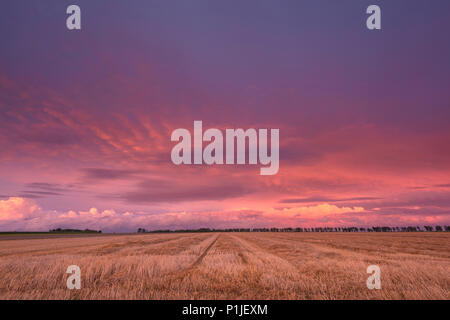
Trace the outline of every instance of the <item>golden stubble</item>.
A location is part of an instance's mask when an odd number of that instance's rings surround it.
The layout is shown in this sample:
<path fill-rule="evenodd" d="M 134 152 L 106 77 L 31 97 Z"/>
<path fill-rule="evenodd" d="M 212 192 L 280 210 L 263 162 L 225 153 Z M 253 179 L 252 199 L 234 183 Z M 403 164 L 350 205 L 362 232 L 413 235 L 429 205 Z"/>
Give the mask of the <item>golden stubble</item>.
<path fill-rule="evenodd" d="M 185 233 L 180 234 L 108 235 L 101 236 L 42 239 L 0 240 L 0 299 L 450 299 L 450 233 Z M 69 290 L 66 286 L 67 277 L 66 270 L 69 265 L 79 265 L 82 281 L 80 290 Z M 381 290 L 369 290 L 366 285 L 368 265 L 379 265 L 381 269 Z"/>

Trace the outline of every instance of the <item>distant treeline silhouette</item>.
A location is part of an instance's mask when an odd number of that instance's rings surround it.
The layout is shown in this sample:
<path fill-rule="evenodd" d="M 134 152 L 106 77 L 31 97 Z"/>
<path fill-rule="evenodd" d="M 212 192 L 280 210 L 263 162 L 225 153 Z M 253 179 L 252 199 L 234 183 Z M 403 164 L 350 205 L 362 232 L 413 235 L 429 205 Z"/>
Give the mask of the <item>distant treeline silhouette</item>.
<path fill-rule="evenodd" d="M 83 229 L 85 230 L 73 229 L 64 229 L 58 228 L 56 229 L 52 229 L 48 231 L 54 233 L 54 232 L 69 233 L 102 233 L 102 231 L 100 230 L 96 231 L 98 230 Z"/>
<path fill-rule="evenodd" d="M 297 227 L 299 228 L 242 228 L 220 229 L 201 228 L 197 229 L 161 230 L 147 230 L 143 228 L 138 228 L 137 233 L 166 233 L 211 232 L 445 232 L 450 232 L 450 226 L 423 226 L 423 228 L 418 226 L 398 227 L 388 227 L 384 226 L 382 227 L 371 227 L 367 228 L 359 227 L 327 227 L 305 228 Z"/>

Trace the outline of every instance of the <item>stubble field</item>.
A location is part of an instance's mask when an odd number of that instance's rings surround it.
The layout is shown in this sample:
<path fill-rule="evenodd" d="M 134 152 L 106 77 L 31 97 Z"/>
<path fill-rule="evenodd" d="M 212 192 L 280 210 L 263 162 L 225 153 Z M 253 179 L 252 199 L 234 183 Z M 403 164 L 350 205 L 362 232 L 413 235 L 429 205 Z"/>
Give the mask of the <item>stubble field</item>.
<path fill-rule="evenodd" d="M 450 233 L 187 233 L 178 234 L 111 235 L 49 238 L 0 240 L 0 299 L 450 299 Z M 367 276 L 366 270 L 369 265 L 378 265 L 381 269 L 381 290 L 369 290 L 366 285 Z M 81 290 L 69 290 L 66 286 L 68 265 L 78 265 L 81 270 Z"/>

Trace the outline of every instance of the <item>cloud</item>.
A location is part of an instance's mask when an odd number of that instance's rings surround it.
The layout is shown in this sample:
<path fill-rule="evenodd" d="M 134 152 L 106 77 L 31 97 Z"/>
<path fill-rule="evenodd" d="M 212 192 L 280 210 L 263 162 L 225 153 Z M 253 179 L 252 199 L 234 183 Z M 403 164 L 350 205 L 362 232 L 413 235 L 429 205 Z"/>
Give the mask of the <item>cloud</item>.
<path fill-rule="evenodd" d="M 336 202 L 355 201 L 365 201 L 376 200 L 380 200 L 383 198 L 373 197 L 361 197 L 339 198 L 317 197 L 310 197 L 308 198 L 293 198 L 283 199 L 278 202 L 283 203 L 303 203 L 324 202 Z"/>
<path fill-rule="evenodd" d="M 48 211 L 44 210 L 33 200 L 20 197 L 11 197 L 6 200 L 0 200 L 0 230 L 5 231 L 13 231 L 17 230 L 32 231 L 45 231 L 51 229 L 60 227 L 67 228 L 78 228 L 82 229 L 91 228 L 105 228 L 111 231 L 117 228 L 125 228 L 134 223 L 133 219 L 130 219 L 130 215 L 125 213 L 119 214 L 114 210 L 110 209 L 102 210 L 95 208 L 91 208 L 87 211 L 79 210 L 81 211 L 70 210 L 66 212 L 61 212 L 53 210 Z"/>
<path fill-rule="evenodd" d="M 70 210 L 66 211 L 44 210 L 37 205 L 33 200 L 16 197 L 12 197 L 7 200 L 0 200 L 0 231 L 44 231 L 57 228 L 98 229 L 107 232 L 132 232 L 141 227 L 149 230 L 162 229 L 184 229 L 205 227 L 214 228 L 246 228 L 269 227 L 297 227 L 332 226 L 366 226 L 382 225 L 394 226 L 436 224 L 449 224 L 449 214 L 444 212 L 418 215 L 414 214 L 414 209 L 407 211 L 396 211 L 382 214 L 377 210 L 367 210 L 362 207 L 354 207 L 338 206 L 325 203 L 316 205 L 277 209 L 255 210 L 244 208 L 239 208 L 223 211 L 219 210 L 195 211 L 176 211 L 153 213 L 138 211 L 120 211 L 113 209 L 100 209 L 93 207 L 87 210 Z"/>
<path fill-rule="evenodd" d="M 64 192 L 71 191 L 71 186 L 65 186 L 58 184 L 42 182 L 35 182 L 31 183 L 27 183 L 25 186 L 26 188 L 42 190 L 59 194 Z"/>
<path fill-rule="evenodd" d="M 50 196 L 63 196 L 66 194 L 75 190 L 73 185 L 69 185 L 65 186 L 63 185 L 50 183 L 40 182 L 35 182 L 31 183 L 24 184 L 26 188 L 32 190 L 22 190 L 18 195 L 23 198 L 36 199 L 42 198 Z"/>
<path fill-rule="evenodd" d="M 433 186 L 436 186 L 434 187 L 443 188 L 450 188 L 450 184 L 438 184 Z"/>
<path fill-rule="evenodd" d="M 41 213 L 41 209 L 39 207 L 34 201 L 27 199 L 19 197 L 11 197 L 6 200 L 0 200 L 0 221 L 21 220 L 26 220 L 38 216 L 39 213 Z"/>
<path fill-rule="evenodd" d="M 280 214 L 284 216 L 291 216 L 312 219 L 320 217 L 336 215 L 348 213 L 360 213 L 366 210 L 362 207 L 338 207 L 338 206 L 325 203 L 316 205 L 308 206 L 304 206 L 288 208 L 283 208 L 279 210 L 275 211 L 275 213 Z"/>
<path fill-rule="evenodd" d="M 136 189 L 126 193 L 120 197 L 128 202 L 133 203 L 181 202 L 186 201 L 219 200 L 242 197 L 252 192 L 252 187 L 236 181 L 229 182 L 219 181 L 212 181 L 206 182 L 199 178 L 197 182 L 193 177 L 189 181 L 175 180 L 169 180 L 147 179 L 146 181 L 139 183 Z"/>
<path fill-rule="evenodd" d="M 138 170 L 122 170 L 114 169 L 94 168 L 86 168 L 82 170 L 85 174 L 85 178 L 89 180 L 115 180 L 133 178 L 136 174 L 141 172 Z"/>
<path fill-rule="evenodd" d="M 212 100 L 221 102 L 221 108 L 215 108 L 205 100 L 179 95 L 168 94 L 164 102 L 151 94 L 146 81 L 137 81 L 134 76 L 128 79 L 115 78 L 113 82 L 121 85 L 121 90 L 113 90 L 112 83 L 99 82 L 98 86 L 84 89 L 72 87 L 73 91 L 61 92 L 46 86 L 33 86 L 3 77 L 0 83 L 0 123 L 1 171 L 0 198 L 9 201 L 9 195 L 18 195 L 30 204 L 35 200 L 50 208 L 57 208 L 62 211 L 43 211 L 34 218 L 15 222 L 17 227 L 39 228 L 61 223 L 85 227 L 95 223 L 103 228 L 127 229 L 135 225 L 172 227 L 198 224 L 217 225 L 279 224 L 326 223 L 370 223 L 384 218 L 386 224 L 433 217 L 445 217 L 450 207 L 447 176 L 450 171 L 449 128 L 435 127 L 423 132 L 396 125 L 363 123 L 342 113 L 342 117 L 350 122 L 344 123 L 331 116 L 315 118 L 301 111 L 302 117 L 269 112 L 264 116 L 250 105 L 227 103 L 217 97 Z M 170 160 L 170 132 L 177 127 L 191 128 L 194 114 L 203 114 L 205 126 L 222 128 L 279 127 L 283 137 L 280 141 L 281 170 L 275 177 L 259 177 L 257 166 L 174 166 Z M 291 207 L 282 212 L 272 212 L 270 208 L 281 204 Z M 3 221 L 15 221 L 5 210 Z M 288 102 L 297 108 L 301 100 Z M 113 95 L 98 95 L 98 92 L 113 92 Z M 265 105 L 254 104 L 261 110 Z M 374 214 L 373 208 L 382 208 Z"/>

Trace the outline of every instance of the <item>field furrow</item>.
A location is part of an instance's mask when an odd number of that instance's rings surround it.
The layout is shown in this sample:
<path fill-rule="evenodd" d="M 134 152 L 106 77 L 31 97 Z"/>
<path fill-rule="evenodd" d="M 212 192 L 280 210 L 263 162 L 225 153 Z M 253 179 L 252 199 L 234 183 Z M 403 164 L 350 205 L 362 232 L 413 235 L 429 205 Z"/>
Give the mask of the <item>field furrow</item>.
<path fill-rule="evenodd" d="M 107 235 L 0 241 L 0 299 L 450 299 L 450 235 L 446 233 L 351 234 L 339 233 L 318 234 L 314 233 L 168 233 L 170 234 Z M 81 268 L 81 290 L 69 290 L 66 286 L 66 268 L 72 264 Z M 366 285 L 367 275 L 366 270 L 369 265 L 378 265 L 381 269 L 381 290 L 369 290 Z"/>

